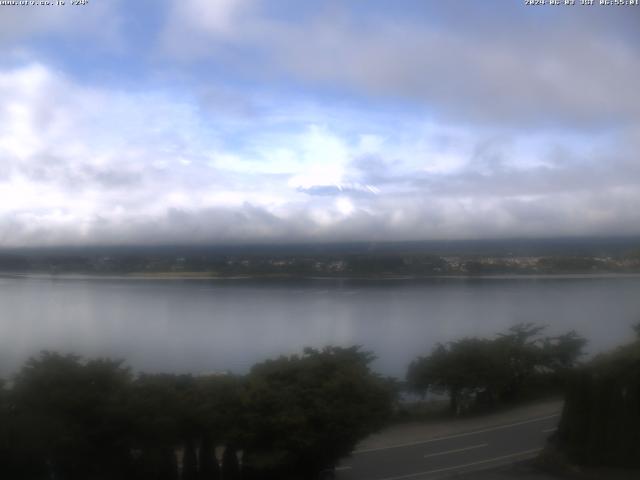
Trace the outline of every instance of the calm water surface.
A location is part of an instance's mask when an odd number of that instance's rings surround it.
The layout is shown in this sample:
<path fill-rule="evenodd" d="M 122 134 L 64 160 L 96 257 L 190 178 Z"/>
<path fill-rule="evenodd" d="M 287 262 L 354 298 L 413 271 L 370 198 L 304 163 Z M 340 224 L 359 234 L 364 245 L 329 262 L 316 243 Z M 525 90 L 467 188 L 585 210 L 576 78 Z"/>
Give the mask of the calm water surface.
<path fill-rule="evenodd" d="M 589 277 L 455 278 L 420 280 L 358 280 L 314 279 L 259 282 L 254 280 L 154 280 L 71 277 L 0 277 L 0 373 L 12 372 L 26 358 L 42 349 L 56 350 L 94 356 L 105 355 L 123 358 L 134 368 L 148 371 L 203 372 L 226 370 L 242 373 L 257 361 L 279 354 L 297 352 L 305 346 L 342 345 L 359 344 L 377 353 L 376 369 L 385 374 L 402 376 L 411 359 L 430 350 L 435 343 L 472 335 L 490 336 L 518 322 L 548 323 L 550 334 L 574 329 L 589 339 L 591 353 L 608 349 L 631 338 L 630 326 L 640 320 L 640 277 Z"/>

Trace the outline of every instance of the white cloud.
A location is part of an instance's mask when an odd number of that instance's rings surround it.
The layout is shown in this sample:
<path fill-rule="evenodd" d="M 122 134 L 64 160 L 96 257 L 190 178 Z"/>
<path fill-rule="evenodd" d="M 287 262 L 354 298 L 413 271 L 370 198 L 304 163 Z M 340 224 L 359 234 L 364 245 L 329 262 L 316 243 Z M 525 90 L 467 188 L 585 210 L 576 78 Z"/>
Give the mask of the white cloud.
<path fill-rule="evenodd" d="M 329 132 L 324 128 L 312 125 L 300 139 L 299 144 L 300 151 L 298 156 L 299 162 L 296 174 L 290 178 L 288 185 L 293 188 L 309 188 L 314 185 L 339 185 L 344 181 L 344 177 L 350 158 L 350 149 L 341 139 Z"/>
<path fill-rule="evenodd" d="M 211 2 L 206 6 L 201 1 L 191 0 L 182 14 L 172 16 L 164 37 L 167 44 L 177 46 L 170 53 L 180 58 L 210 58 L 252 78 L 287 75 L 315 88 L 329 86 L 360 95 L 417 100 L 442 116 L 459 121 L 488 121 L 508 126 L 516 122 L 529 125 L 607 125 L 637 118 L 640 113 L 640 98 L 631 79 L 640 77 L 640 59 L 635 42 L 625 39 L 614 26 L 621 21 L 617 13 L 596 7 L 603 20 L 595 21 L 585 11 L 560 14 L 554 21 L 533 22 L 526 10 L 506 12 L 472 26 L 463 21 L 438 23 L 429 18 L 385 17 L 375 10 L 359 10 L 355 7 L 328 5 L 323 9 L 314 3 L 315 13 L 295 22 L 272 16 L 258 1 Z M 475 14 L 470 10 L 456 13 L 460 19 Z M 629 9 L 629 16 L 638 19 L 638 9 Z"/>
<path fill-rule="evenodd" d="M 222 50 L 217 42 L 229 42 L 248 34 L 255 28 L 252 22 L 256 0 L 184 0 L 179 2 L 170 2 L 168 7 L 167 22 L 164 30 L 160 35 L 161 49 L 177 58 L 189 59 L 209 54 L 216 50 L 219 54 Z"/>
<path fill-rule="evenodd" d="M 344 216 L 348 216 L 354 212 L 355 208 L 354 204 L 349 198 L 345 197 L 341 197 L 336 200 L 335 205 L 338 211 Z"/>
<path fill-rule="evenodd" d="M 197 105 L 197 97 L 150 87 L 136 91 L 87 86 L 40 63 L 0 72 L 0 218 L 0 244 L 5 246 L 70 243 L 385 240 L 518 235 L 548 235 L 594 233 L 638 233 L 640 218 L 640 164 L 637 160 L 637 131 L 630 129 L 598 138 L 585 134 L 565 138 L 564 132 L 536 134 L 477 129 L 417 120 L 414 116 L 375 115 L 329 104 L 306 110 L 291 102 L 271 105 L 268 112 L 243 125 L 209 115 Z"/>
<path fill-rule="evenodd" d="M 211 34 L 228 35 L 241 35 L 237 25 L 243 15 L 252 5 L 253 1 L 249 0 L 217 0 L 213 2 L 206 0 L 184 0 L 173 6 L 175 16 L 182 17 L 182 21 L 186 21 L 191 26 L 205 31 Z"/>
<path fill-rule="evenodd" d="M 54 42 L 53 38 L 63 38 L 82 37 L 84 42 L 98 40 L 98 44 L 92 43 L 93 47 L 121 48 L 123 39 L 121 35 L 122 21 L 121 13 L 123 4 L 122 0 L 111 0 L 99 2 L 91 2 L 90 6 L 82 7 L 73 5 L 68 0 L 64 6 L 2 6 L 2 15 L 0 15 L 0 39 L 4 45 L 22 45 L 25 40 L 48 38 L 50 42 Z"/>

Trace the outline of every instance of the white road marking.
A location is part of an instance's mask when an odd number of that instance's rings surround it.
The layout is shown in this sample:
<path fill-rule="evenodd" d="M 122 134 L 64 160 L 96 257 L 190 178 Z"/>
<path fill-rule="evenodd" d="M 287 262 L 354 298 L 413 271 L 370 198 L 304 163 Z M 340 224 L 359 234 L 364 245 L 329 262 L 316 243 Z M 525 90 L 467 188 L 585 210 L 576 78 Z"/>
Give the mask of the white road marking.
<path fill-rule="evenodd" d="M 551 428 L 542 430 L 542 433 L 548 433 L 553 432 L 557 430 L 557 428 L 553 427 L 555 428 Z"/>
<path fill-rule="evenodd" d="M 462 452 L 474 449 L 476 449 L 488 446 L 488 443 L 483 443 L 485 444 L 481 444 L 467 447 L 450 450 L 431 454 L 424 455 L 424 458 L 429 458 L 437 456 Z"/>
<path fill-rule="evenodd" d="M 356 450 L 351 454 L 354 455 L 391 449 L 413 446 L 418 445 L 451 439 L 493 431 L 541 421 L 560 416 L 560 412 L 555 414 L 549 415 L 528 420 L 514 423 L 496 426 L 464 433 L 457 434 L 426 440 L 405 443 L 382 447 L 378 447 L 366 449 Z"/>
<path fill-rule="evenodd" d="M 527 455 L 539 452 L 543 449 L 540 448 L 523 451 L 479 461 L 455 466 L 420 472 L 399 476 L 391 477 L 387 477 L 377 480 L 402 480 L 432 474 L 475 466 L 483 464 L 490 463 L 514 457 Z"/>

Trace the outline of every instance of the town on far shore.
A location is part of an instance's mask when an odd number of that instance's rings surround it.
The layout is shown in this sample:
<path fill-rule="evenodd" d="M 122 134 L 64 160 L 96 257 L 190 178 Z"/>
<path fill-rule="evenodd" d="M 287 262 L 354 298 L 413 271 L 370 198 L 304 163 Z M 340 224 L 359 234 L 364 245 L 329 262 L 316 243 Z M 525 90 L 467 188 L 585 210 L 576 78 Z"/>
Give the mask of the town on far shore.
<path fill-rule="evenodd" d="M 163 246 L 107 247 L 4 250 L 0 251 L 0 271 L 16 273 L 40 273 L 59 274 L 70 273 L 155 276 L 216 277 L 322 276 L 339 277 L 455 276 L 529 274 L 534 275 L 563 274 L 608 274 L 640 273 L 640 239 L 598 239 L 580 243 L 565 239 L 561 241 L 542 240 L 524 243 L 515 241 L 420 242 L 328 244 L 305 244 L 267 247 L 252 245 L 230 246 Z"/>

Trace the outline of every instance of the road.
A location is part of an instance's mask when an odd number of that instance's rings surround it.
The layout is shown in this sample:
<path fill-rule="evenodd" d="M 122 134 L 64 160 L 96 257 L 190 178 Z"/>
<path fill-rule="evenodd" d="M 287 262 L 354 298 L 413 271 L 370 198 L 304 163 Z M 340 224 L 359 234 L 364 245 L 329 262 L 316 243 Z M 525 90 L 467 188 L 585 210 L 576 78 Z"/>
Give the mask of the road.
<path fill-rule="evenodd" d="M 555 429 L 559 418 L 559 414 L 552 414 L 448 436 L 386 447 L 374 448 L 356 451 L 352 456 L 341 463 L 336 472 L 336 480 L 429 480 L 455 474 L 493 467 L 533 457 L 543 448 L 546 440 Z"/>

